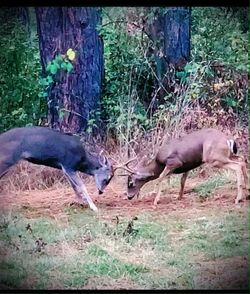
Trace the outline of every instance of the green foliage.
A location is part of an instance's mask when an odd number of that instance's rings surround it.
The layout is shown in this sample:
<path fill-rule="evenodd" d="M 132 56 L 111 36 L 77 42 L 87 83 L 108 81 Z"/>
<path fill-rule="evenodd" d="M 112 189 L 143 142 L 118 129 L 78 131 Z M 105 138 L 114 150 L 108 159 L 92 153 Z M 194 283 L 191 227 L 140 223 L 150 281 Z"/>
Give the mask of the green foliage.
<path fill-rule="evenodd" d="M 99 29 L 104 42 L 105 74 L 105 81 L 103 86 L 102 115 L 108 126 L 119 139 L 124 139 L 127 143 L 136 138 L 136 133 L 159 126 L 159 121 L 166 126 L 166 120 L 174 125 L 179 114 L 180 118 L 187 109 L 199 104 L 210 112 L 217 112 L 223 109 L 233 111 L 242 119 L 247 97 L 247 83 L 245 78 L 247 67 L 247 36 L 244 24 L 245 10 L 237 9 L 234 12 L 225 8 L 215 7 L 198 7 L 192 8 L 191 25 L 191 59 L 181 71 L 168 71 L 166 77 L 167 82 L 162 86 L 162 92 L 166 92 L 159 99 L 151 100 L 157 90 L 154 86 L 159 84 L 157 70 L 157 60 L 154 55 L 154 50 L 159 44 L 153 43 L 144 32 L 150 31 L 147 25 L 152 25 L 155 19 L 166 12 L 167 9 L 155 8 L 103 8 L 103 24 Z M 153 104 L 155 108 L 151 111 L 148 107 Z M 147 23 L 142 31 L 143 21 Z"/>
<path fill-rule="evenodd" d="M 247 59 L 248 57 L 246 53 L 248 50 L 247 33 L 243 33 L 241 29 L 241 24 L 238 18 L 233 16 L 232 13 L 227 13 L 218 7 L 204 7 L 200 8 L 192 8 L 192 32 L 191 36 L 192 56 L 193 61 L 218 61 L 231 66 L 238 70 L 247 71 Z"/>
<path fill-rule="evenodd" d="M 104 42 L 105 76 L 105 81 L 103 87 L 103 99 L 102 97 L 103 116 L 110 128 L 118 130 L 123 134 L 127 128 L 129 122 L 129 128 L 135 128 L 140 124 L 145 126 L 147 123 L 146 111 L 142 103 L 147 97 L 150 92 L 152 80 L 152 74 L 147 61 L 144 55 L 144 46 L 147 44 L 142 44 L 141 34 L 135 32 L 130 36 L 126 30 L 125 23 L 119 23 L 119 19 L 113 19 L 113 22 L 101 27 L 100 32 Z"/>
<path fill-rule="evenodd" d="M 69 73 L 73 70 L 74 67 L 70 60 L 74 60 L 68 55 L 68 52 L 75 54 L 75 53 L 71 48 L 67 50 L 67 54 L 65 55 L 60 54 L 56 55 L 54 59 L 53 59 L 47 64 L 46 69 L 47 76 L 43 78 L 40 79 L 39 83 L 43 88 L 43 90 L 37 95 L 40 97 L 44 98 L 48 97 L 49 93 L 48 93 L 50 88 L 56 81 L 56 76 L 62 71 Z M 64 112 L 59 112 L 59 117 L 62 117 L 64 114 Z"/>
<path fill-rule="evenodd" d="M 0 243 L 1 247 L 0 260 L 0 283 L 2 287 L 14 289 L 67 289 L 111 288 L 118 288 L 123 280 L 122 288 L 135 287 L 145 289 L 177 288 L 201 289 L 196 277 L 198 272 L 211 262 L 218 270 L 218 275 L 225 270 L 236 270 L 241 265 L 240 272 L 244 274 L 247 269 L 243 263 L 233 266 L 227 263 L 241 256 L 247 257 L 248 245 L 247 210 L 230 210 L 226 207 L 210 208 L 205 207 L 195 212 L 184 209 L 180 211 L 170 211 L 166 214 L 158 214 L 148 210 L 138 213 L 134 225 L 137 235 L 131 235 L 131 241 L 126 243 L 126 237 L 122 234 L 132 216 L 120 216 L 120 210 L 103 208 L 103 216 L 97 216 L 88 210 L 84 211 L 68 208 L 65 214 L 61 211 L 60 216 L 54 214 L 52 218 L 40 217 L 26 217 L 21 214 L 1 211 L 0 226 Z M 43 239 L 46 243 L 44 250 L 40 252 L 36 251 L 37 241 Z M 117 215 L 119 210 L 119 224 L 114 224 L 113 220 Z M 216 276 L 209 280 L 210 286 L 216 284 Z M 203 271 L 204 279 L 208 280 L 210 274 Z M 111 231 L 107 234 L 107 225 Z M 29 223 L 31 229 L 27 229 Z"/>
<path fill-rule="evenodd" d="M 0 62 L 1 66 L 0 83 L 1 110 L 0 111 L 0 131 L 6 130 L 12 127 L 37 124 L 39 119 L 45 112 L 46 108 L 46 104 L 43 98 L 39 98 L 38 94 L 41 88 L 38 82 L 41 69 L 39 52 L 37 39 L 33 36 L 28 36 L 27 30 L 19 23 L 15 20 L 10 19 L 9 21 L 3 20 L 0 29 L 0 45 L 1 49 Z"/>
<path fill-rule="evenodd" d="M 247 68 L 247 34 L 241 30 L 242 25 L 237 15 L 233 15 L 225 9 L 216 7 L 200 8 L 192 8 L 191 47 L 191 61 L 187 63 L 183 70 L 176 72 L 176 79 L 179 97 L 177 98 L 187 106 L 197 102 L 201 104 L 207 110 L 215 114 L 224 109 L 235 113 L 242 121 L 246 120 L 247 86 L 247 80 L 246 76 Z M 183 103 L 178 104 L 183 106 Z"/>

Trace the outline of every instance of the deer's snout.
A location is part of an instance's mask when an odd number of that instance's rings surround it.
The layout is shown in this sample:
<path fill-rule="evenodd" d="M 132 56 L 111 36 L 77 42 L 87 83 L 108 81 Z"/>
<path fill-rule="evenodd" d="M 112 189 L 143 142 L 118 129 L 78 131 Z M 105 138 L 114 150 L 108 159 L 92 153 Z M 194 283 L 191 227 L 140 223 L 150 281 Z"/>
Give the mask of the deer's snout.
<path fill-rule="evenodd" d="M 134 194 L 130 193 L 130 195 L 128 192 L 127 194 L 127 198 L 130 200 L 132 200 L 136 195 L 138 199 L 139 193 L 139 192 L 136 193 L 132 193 Z"/>

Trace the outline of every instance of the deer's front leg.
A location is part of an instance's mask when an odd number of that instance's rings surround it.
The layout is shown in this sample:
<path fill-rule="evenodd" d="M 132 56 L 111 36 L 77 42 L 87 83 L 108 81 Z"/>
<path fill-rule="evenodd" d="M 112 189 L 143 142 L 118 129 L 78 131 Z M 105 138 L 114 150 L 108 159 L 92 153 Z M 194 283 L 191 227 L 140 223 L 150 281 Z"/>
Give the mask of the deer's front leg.
<path fill-rule="evenodd" d="M 166 166 L 162 172 L 159 177 L 158 184 L 159 182 L 158 187 L 157 194 L 154 200 L 153 206 L 154 206 L 155 209 L 160 199 L 161 189 L 163 179 L 172 172 L 172 168 L 171 168 L 167 166 Z"/>
<path fill-rule="evenodd" d="M 86 199 L 89 205 L 90 209 L 91 209 L 94 211 L 98 211 L 97 207 L 96 206 L 93 202 L 87 191 L 87 190 L 81 179 L 77 174 L 75 171 L 71 171 L 67 170 L 62 166 L 62 169 L 65 175 L 69 181 L 77 195 L 77 196 L 80 195 L 84 201 L 84 199 Z"/>
<path fill-rule="evenodd" d="M 183 174 L 181 178 L 181 187 L 178 198 L 179 200 L 182 199 L 183 195 L 184 188 L 185 184 L 188 174 L 188 172 L 187 172 L 183 173 Z"/>

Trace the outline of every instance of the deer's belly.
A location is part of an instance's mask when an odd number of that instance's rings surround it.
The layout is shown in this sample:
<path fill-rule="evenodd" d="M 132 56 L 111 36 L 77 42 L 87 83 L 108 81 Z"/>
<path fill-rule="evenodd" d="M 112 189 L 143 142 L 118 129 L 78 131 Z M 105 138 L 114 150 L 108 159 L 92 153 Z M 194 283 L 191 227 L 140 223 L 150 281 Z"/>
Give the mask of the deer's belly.
<path fill-rule="evenodd" d="M 58 163 L 58 161 L 52 158 L 53 159 L 43 159 L 31 158 L 27 158 L 26 160 L 34 164 L 48 166 L 53 168 L 57 168 L 61 169 L 61 167 Z"/>
<path fill-rule="evenodd" d="M 186 172 L 198 167 L 202 164 L 202 163 L 201 159 L 200 161 L 187 163 L 182 165 L 181 167 L 176 168 L 173 172 L 174 174 L 178 174 Z"/>

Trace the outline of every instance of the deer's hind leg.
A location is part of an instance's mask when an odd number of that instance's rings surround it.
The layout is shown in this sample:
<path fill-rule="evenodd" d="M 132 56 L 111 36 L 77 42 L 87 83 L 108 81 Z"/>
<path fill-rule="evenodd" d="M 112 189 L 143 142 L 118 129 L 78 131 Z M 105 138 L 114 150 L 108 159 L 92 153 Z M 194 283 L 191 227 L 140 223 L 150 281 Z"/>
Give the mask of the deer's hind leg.
<path fill-rule="evenodd" d="M 232 160 L 228 159 L 226 162 L 216 161 L 212 162 L 212 166 L 220 168 L 229 169 L 233 170 L 236 172 L 237 182 L 237 196 L 235 200 L 235 204 L 237 204 L 241 201 L 243 200 L 243 194 L 244 180 L 244 176 L 242 168 L 244 164 L 243 162 L 239 161 Z"/>
<path fill-rule="evenodd" d="M 239 155 L 235 155 L 229 158 L 231 159 L 231 160 L 239 162 L 239 164 L 241 167 L 243 179 L 243 188 L 246 189 L 248 188 L 248 176 L 247 167 L 244 157 Z"/>
<path fill-rule="evenodd" d="M 10 168 L 11 167 L 17 162 L 10 157 L 1 157 L 1 154 L 0 156 L 0 179 L 7 173 Z"/>
<path fill-rule="evenodd" d="M 248 176 L 247 169 L 245 161 L 242 161 L 241 165 L 243 177 L 244 183 L 244 188 L 247 189 L 248 187 Z"/>
<path fill-rule="evenodd" d="M 179 200 L 182 199 L 184 190 L 185 183 L 188 175 L 188 172 L 186 172 L 182 174 L 181 179 L 181 186 L 178 198 Z"/>

